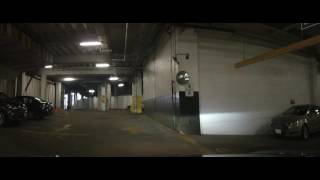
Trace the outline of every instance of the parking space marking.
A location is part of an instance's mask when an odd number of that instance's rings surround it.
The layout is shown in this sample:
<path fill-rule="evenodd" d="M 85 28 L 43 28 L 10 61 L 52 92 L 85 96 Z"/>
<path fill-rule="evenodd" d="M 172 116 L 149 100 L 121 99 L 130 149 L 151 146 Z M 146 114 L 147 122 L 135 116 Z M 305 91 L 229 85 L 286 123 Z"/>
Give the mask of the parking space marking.
<path fill-rule="evenodd" d="M 55 130 L 56 131 L 61 131 L 69 129 L 71 126 L 71 124 L 67 124 L 62 127 Z"/>
<path fill-rule="evenodd" d="M 127 132 L 128 132 L 128 133 L 133 135 L 138 134 L 142 132 L 142 129 L 141 129 L 137 127 L 129 127 L 124 129 L 123 130 Z"/>
<path fill-rule="evenodd" d="M 195 140 L 192 138 L 185 135 L 177 134 L 176 136 L 189 144 L 190 144 L 197 147 L 203 155 L 204 154 L 208 154 L 213 152 L 209 149 L 205 147 L 200 144 Z"/>

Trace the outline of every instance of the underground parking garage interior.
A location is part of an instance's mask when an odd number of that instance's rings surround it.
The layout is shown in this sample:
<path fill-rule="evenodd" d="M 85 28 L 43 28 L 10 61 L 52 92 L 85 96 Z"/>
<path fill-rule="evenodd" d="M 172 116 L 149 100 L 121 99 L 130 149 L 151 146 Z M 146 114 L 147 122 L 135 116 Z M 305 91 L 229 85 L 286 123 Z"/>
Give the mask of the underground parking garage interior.
<path fill-rule="evenodd" d="M 59 157 L 77 156 L 90 157 L 182 156 L 214 157 L 219 156 L 299 156 L 303 155 L 318 156 L 320 149 L 320 83 L 320 23 L 0 23 L 0 156 L 36 157 L 40 156 Z"/>

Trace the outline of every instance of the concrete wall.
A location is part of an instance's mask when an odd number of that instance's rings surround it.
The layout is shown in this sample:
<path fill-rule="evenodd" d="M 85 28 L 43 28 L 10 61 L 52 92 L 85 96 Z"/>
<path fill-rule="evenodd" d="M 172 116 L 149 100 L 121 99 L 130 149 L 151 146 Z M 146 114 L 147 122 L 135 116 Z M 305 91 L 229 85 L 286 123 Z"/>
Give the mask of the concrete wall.
<path fill-rule="evenodd" d="M 20 94 L 27 96 L 41 97 L 41 82 L 40 78 L 32 78 L 32 79 L 27 89 L 27 91 L 25 91 L 25 86 L 26 88 L 28 81 L 29 83 L 30 76 L 23 74 L 22 75 L 22 82 L 21 80 L 22 86 L 22 93 Z M 55 84 L 54 86 L 53 82 L 47 81 L 45 95 L 45 100 L 52 103 L 55 103 Z"/>
<path fill-rule="evenodd" d="M 38 79 L 33 78 L 30 83 L 27 89 L 27 91 L 25 91 L 25 86 L 26 88 L 28 81 L 29 83 L 30 76 L 24 75 L 23 73 L 22 78 L 22 83 L 23 81 L 22 88 L 22 95 L 28 96 L 32 96 L 39 97 L 41 96 L 40 87 L 40 80 Z"/>
<path fill-rule="evenodd" d="M 145 113 L 158 120 L 165 125 L 174 129 L 175 125 L 174 112 L 174 107 L 172 103 L 172 87 L 171 83 L 172 77 L 172 43 L 173 39 L 167 34 L 163 34 L 156 50 L 150 57 L 144 69 L 143 74 L 143 101 Z"/>
<path fill-rule="evenodd" d="M 15 94 L 15 80 L 9 79 L 0 79 L 0 92 L 2 92 L 6 94 L 10 97 L 14 97 L 15 96 L 14 92 Z"/>
<path fill-rule="evenodd" d="M 112 96 L 111 99 L 111 109 L 128 109 L 128 105 L 129 107 L 131 103 L 131 97 L 133 96 Z"/>
<path fill-rule="evenodd" d="M 179 125 L 190 121 L 178 118 L 175 112 L 177 93 L 185 90 L 186 86 L 176 85 L 172 89 L 171 81 L 175 81 L 175 73 L 181 70 L 185 70 L 191 74 L 191 86 L 195 92 L 199 91 L 200 128 L 201 134 L 244 135 L 265 134 L 270 132 L 270 121 L 272 117 L 290 107 L 290 100 L 294 99 L 297 104 L 320 103 L 320 76 L 314 60 L 292 54 L 288 54 L 277 58 L 238 69 L 234 69 L 234 63 L 261 53 L 268 51 L 272 45 L 252 39 L 241 37 L 235 34 L 193 29 L 177 29 L 175 35 L 164 35 L 156 51 L 150 58 L 143 71 L 143 96 L 145 112 L 158 119 L 166 125 L 179 130 Z M 188 61 L 182 56 L 176 56 L 179 64 L 176 68 L 170 57 L 176 54 L 189 53 L 190 57 Z"/>
<path fill-rule="evenodd" d="M 252 57 L 260 53 L 268 51 L 270 49 L 253 44 L 243 43 L 242 39 L 236 36 L 218 37 L 213 32 L 203 31 L 198 31 L 199 74 L 200 86 L 200 112 L 201 134 L 243 134 L 248 135 L 269 133 L 270 120 L 274 116 L 290 107 L 290 99 L 294 99 L 297 104 L 305 104 L 311 102 L 311 75 L 312 60 L 290 54 L 281 56 L 277 58 L 238 69 L 233 68 L 234 63 L 238 62 L 247 57 Z"/>
<path fill-rule="evenodd" d="M 87 101 L 88 99 L 88 105 L 89 109 L 94 110 L 98 110 L 98 99 L 95 95 L 94 97 L 88 97 Z"/>
<path fill-rule="evenodd" d="M 47 101 L 53 103 L 54 105 L 55 101 L 55 95 L 56 97 L 55 90 L 55 85 L 53 84 L 47 84 L 46 91 L 46 99 Z"/>

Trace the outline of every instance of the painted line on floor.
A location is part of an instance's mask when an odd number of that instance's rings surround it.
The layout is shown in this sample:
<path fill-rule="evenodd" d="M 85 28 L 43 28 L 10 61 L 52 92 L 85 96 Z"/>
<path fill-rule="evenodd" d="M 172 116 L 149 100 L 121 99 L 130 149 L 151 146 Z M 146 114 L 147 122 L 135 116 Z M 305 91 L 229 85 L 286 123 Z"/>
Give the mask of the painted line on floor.
<path fill-rule="evenodd" d="M 209 149 L 200 144 L 192 138 L 187 136 L 188 135 L 185 135 L 177 134 L 176 137 L 181 139 L 189 144 L 190 144 L 194 146 L 200 150 L 202 154 L 206 154 L 213 153 L 212 150 Z"/>
<path fill-rule="evenodd" d="M 142 131 L 142 129 L 137 127 L 130 127 L 122 129 L 132 135 L 140 134 Z"/>
<path fill-rule="evenodd" d="M 86 133 L 70 133 L 54 132 L 47 132 L 35 131 L 27 130 L 23 130 L 20 132 L 26 133 L 40 135 L 49 135 L 64 136 L 88 136 L 88 134 Z"/>
<path fill-rule="evenodd" d="M 157 124 L 157 129 L 158 129 L 163 132 L 166 133 L 175 133 L 175 136 L 179 139 L 180 139 L 189 144 L 195 147 L 200 150 L 202 154 L 205 154 L 216 153 L 211 150 L 198 143 L 197 141 L 190 137 L 189 137 L 186 135 L 181 131 L 177 133 L 177 131 L 172 130 L 174 129 L 169 128 L 166 126 L 158 122 L 154 119 L 149 117 L 144 116 L 147 121 L 152 121 Z M 165 129 L 165 132 L 164 131 Z"/>
<path fill-rule="evenodd" d="M 67 124 L 62 127 L 55 130 L 56 131 L 61 131 L 69 129 L 71 126 L 71 124 Z"/>

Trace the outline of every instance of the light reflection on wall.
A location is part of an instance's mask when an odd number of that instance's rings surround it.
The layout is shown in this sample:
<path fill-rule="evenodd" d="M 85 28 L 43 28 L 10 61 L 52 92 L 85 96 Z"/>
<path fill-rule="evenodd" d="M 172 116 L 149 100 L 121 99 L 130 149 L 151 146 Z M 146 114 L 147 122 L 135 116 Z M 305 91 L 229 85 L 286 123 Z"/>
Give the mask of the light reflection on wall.
<path fill-rule="evenodd" d="M 206 113 L 201 113 L 200 118 L 201 134 L 206 135 L 204 134 L 221 135 L 247 135 L 264 134 L 269 133 L 270 127 L 270 123 L 272 118 L 280 112 L 272 111 L 263 111 L 265 112 L 259 111 L 261 112 L 226 112 L 218 113 L 220 112 Z"/>

